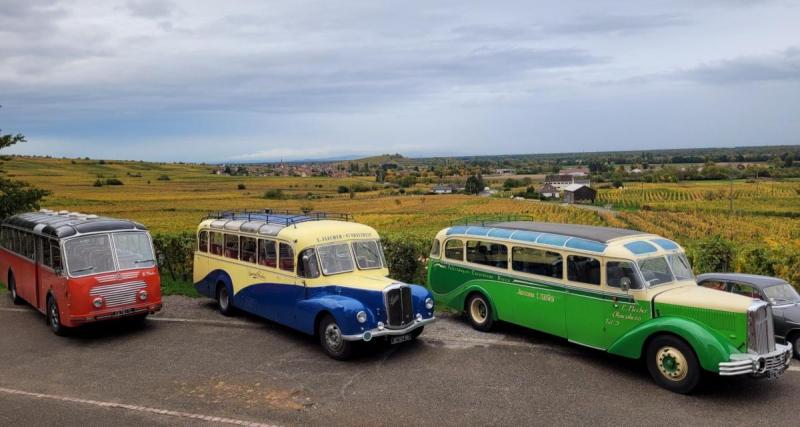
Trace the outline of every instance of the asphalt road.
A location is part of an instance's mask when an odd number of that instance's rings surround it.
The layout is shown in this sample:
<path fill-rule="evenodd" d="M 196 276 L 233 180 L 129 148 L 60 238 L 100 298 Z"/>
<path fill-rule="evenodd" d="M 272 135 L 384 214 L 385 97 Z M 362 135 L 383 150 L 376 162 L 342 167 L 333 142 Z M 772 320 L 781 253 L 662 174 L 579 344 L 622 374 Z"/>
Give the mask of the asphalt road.
<path fill-rule="evenodd" d="M 165 300 L 166 310 L 139 327 L 116 323 L 87 327 L 64 339 L 51 334 L 40 315 L 27 307 L 12 306 L 5 294 L 0 296 L 0 425 L 111 425 L 407 425 L 608 425 L 792 425 L 800 395 L 800 366 L 797 362 L 778 381 L 713 378 L 694 396 L 675 395 L 657 387 L 639 363 L 570 344 L 559 339 L 509 326 L 487 335 L 472 330 L 456 317 L 445 317 L 427 329 L 418 342 L 399 346 L 370 346 L 353 362 L 336 362 L 323 355 L 315 340 L 277 325 L 246 316 L 223 318 L 208 301 L 174 297 Z"/>

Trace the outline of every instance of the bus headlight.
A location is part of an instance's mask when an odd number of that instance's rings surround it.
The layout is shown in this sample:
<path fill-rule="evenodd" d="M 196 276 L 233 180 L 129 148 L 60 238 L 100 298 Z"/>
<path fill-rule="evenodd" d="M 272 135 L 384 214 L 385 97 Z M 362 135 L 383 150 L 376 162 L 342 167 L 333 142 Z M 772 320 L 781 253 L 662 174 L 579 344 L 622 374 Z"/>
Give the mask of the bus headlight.
<path fill-rule="evenodd" d="M 379 321 L 377 324 L 378 331 L 379 330 L 383 330 L 385 327 L 384 323 Z"/>
<path fill-rule="evenodd" d="M 145 290 L 143 289 L 138 292 L 138 296 L 141 301 L 143 301 L 147 300 L 148 296 L 148 292 Z"/>
<path fill-rule="evenodd" d="M 359 311 L 356 315 L 357 321 L 360 323 L 365 323 L 367 320 L 367 315 L 365 311 Z"/>
<path fill-rule="evenodd" d="M 425 301 L 425 307 L 429 310 L 433 309 L 434 305 L 434 302 L 432 298 L 427 298 Z"/>
<path fill-rule="evenodd" d="M 92 303 L 94 307 L 98 309 L 102 307 L 104 302 L 103 303 L 103 299 L 101 297 L 97 297 L 93 299 Z"/>

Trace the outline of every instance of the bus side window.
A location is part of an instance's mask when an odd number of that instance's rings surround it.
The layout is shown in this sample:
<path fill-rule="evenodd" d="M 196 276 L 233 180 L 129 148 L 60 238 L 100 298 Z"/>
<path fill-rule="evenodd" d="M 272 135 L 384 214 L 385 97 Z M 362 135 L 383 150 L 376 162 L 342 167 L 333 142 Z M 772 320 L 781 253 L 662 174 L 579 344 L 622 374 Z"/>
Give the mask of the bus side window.
<path fill-rule="evenodd" d="M 61 250 L 58 242 L 50 240 L 50 252 L 52 260 L 52 268 L 56 271 L 62 271 L 63 269 L 61 253 Z"/>
<path fill-rule="evenodd" d="M 216 232 L 210 232 L 210 252 L 214 255 L 223 255 L 223 234 Z"/>
<path fill-rule="evenodd" d="M 514 246 L 512 250 L 512 267 L 514 271 L 518 271 L 526 273 L 561 279 L 563 278 L 563 263 L 561 253 L 547 251 L 535 248 Z"/>
<path fill-rule="evenodd" d="M 292 247 L 289 245 L 284 243 L 280 243 L 280 253 L 279 251 L 280 260 L 279 258 L 280 269 L 287 271 L 294 271 L 294 253 Z"/>
<path fill-rule="evenodd" d="M 463 241 L 457 239 L 446 241 L 445 248 L 445 258 L 463 261 L 464 253 L 464 245 Z"/>
<path fill-rule="evenodd" d="M 23 237 L 22 238 L 24 254 L 23 255 L 32 260 L 35 260 L 35 239 L 33 235 L 29 233 L 21 233 Z"/>
<path fill-rule="evenodd" d="M 239 259 L 239 236 L 231 234 L 224 234 L 225 257 L 235 259 Z"/>
<path fill-rule="evenodd" d="M 208 250 L 208 231 L 202 231 L 199 233 L 198 240 L 198 250 L 202 252 L 207 252 Z"/>
<path fill-rule="evenodd" d="M 581 283 L 596 285 L 600 285 L 600 279 L 601 273 L 600 262 L 594 258 L 581 256 L 569 255 L 568 258 L 568 280 Z"/>
<path fill-rule="evenodd" d="M 39 243 L 38 254 L 41 258 L 41 263 L 46 266 L 52 268 L 52 263 L 49 239 L 43 238 L 41 237 L 38 239 Z"/>
<path fill-rule="evenodd" d="M 241 240 L 241 260 L 247 262 L 255 264 L 256 260 L 257 241 L 255 238 L 242 236 L 240 242 Z"/>
<path fill-rule="evenodd" d="M 8 229 L 5 227 L 0 227 L 0 247 L 6 248 L 7 250 L 8 246 L 7 241 Z"/>
<path fill-rule="evenodd" d="M 13 230 L 13 243 L 12 241 L 13 250 L 16 254 L 21 255 L 23 254 L 22 245 L 22 233 L 18 230 Z"/>
<path fill-rule="evenodd" d="M 259 239 L 258 244 L 258 263 L 263 266 L 274 268 L 278 267 L 277 266 L 277 257 L 276 242 L 272 240 L 263 239 Z"/>
<path fill-rule="evenodd" d="M 624 261 L 608 261 L 606 264 L 606 282 L 609 287 L 620 289 L 623 279 L 628 279 L 629 287 L 631 289 L 641 289 L 642 287 L 639 277 L 632 262 Z"/>

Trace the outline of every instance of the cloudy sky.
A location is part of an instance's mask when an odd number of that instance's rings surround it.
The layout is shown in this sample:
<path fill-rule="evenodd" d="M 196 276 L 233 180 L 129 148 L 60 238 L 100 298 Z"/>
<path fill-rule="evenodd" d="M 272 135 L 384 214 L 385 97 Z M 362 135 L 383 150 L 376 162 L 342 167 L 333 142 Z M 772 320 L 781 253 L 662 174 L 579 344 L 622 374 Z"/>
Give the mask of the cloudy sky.
<path fill-rule="evenodd" d="M 417 0 L 282 1 L 138 0 L 104 1 L 0 0 L 0 129 L 27 134 L 29 142 L 12 150 L 17 153 L 176 161 L 268 160 L 343 157 L 395 152 L 418 156 L 588 151 L 800 143 L 800 0 L 507 1 Z"/>

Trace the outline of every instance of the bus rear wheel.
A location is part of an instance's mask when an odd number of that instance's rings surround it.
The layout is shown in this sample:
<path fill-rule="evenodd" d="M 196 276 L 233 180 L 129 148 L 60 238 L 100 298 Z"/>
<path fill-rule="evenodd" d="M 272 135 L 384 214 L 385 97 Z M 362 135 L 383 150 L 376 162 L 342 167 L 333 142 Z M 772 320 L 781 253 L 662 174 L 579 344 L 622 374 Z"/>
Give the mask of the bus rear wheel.
<path fill-rule="evenodd" d="M 23 304 L 23 300 L 19 296 L 17 292 L 16 287 L 15 279 L 13 274 L 9 274 L 8 283 L 8 288 L 10 297 L 14 305 L 19 305 Z"/>
<path fill-rule="evenodd" d="M 670 391 L 683 394 L 689 394 L 698 386 L 702 373 L 698 360 L 692 348 L 680 338 L 669 335 L 661 335 L 653 339 L 648 345 L 646 354 L 648 370 L 657 384 Z"/>
<path fill-rule="evenodd" d="M 491 307 L 487 299 L 483 294 L 475 293 L 469 297 L 466 306 L 467 315 L 473 328 L 483 332 L 487 332 L 491 330 L 493 324 L 492 311 Z"/>
<path fill-rule="evenodd" d="M 65 336 L 67 332 L 67 328 L 61 323 L 60 319 L 60 315 L 57 303 L 53 297 L 49 295 L 47 302 L 47 322 L 50 328 L 53 333 L 59 336 Z"/>
<path fill-rule="evenodd" d="M 220 313 L 226 316 L 230 316 L 234 315 L 235 311 L 234 307 L 231 303 L 231 299 L 230 294 L 227 287 L 223 284 L 218 284 L 216 294 L 218 306 Z"/>

